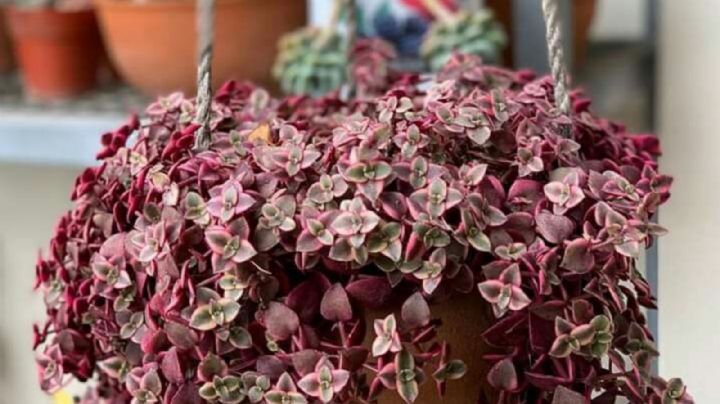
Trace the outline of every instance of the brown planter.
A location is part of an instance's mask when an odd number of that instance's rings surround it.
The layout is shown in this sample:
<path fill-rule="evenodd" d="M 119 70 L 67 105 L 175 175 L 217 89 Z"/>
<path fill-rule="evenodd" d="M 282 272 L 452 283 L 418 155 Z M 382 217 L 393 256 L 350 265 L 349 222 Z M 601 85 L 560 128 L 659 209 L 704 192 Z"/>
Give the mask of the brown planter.
<path fill-rule="evenodd" d="M 156 95 L 178 90 L 191 94 L 195 94 L 196 70 L 196 55 L 195 2 L 191 0 L 176 0 L 141 2 L 125 0 L 97 0 L 97 6 L 106 43 L 113 61 L 124 79 L 134 86 L 149 94 Z M 276 42 L 282 34 L 302 26 L 306 21 L 306 2 L 298 0 L 217 0 L 215 14 L 215 35 L 213 69 L 213 80 L 215 85 L 229 79 L 250 80 L 265 86 L 272 84 L 270 72 L 276 51 Z"/>
<path fill-rule="evenodd" d="M 446 394 L 443 399 L 439 399 L 435 385 L 430 379 L 420 387 L 420 395 L 414 404 L 456 404 L 489 403 L 497 402 L 497 396 L 487 382 L 486 377 L 491 365 L 481 357 L 491 352 L 490 348 L 482 341 L 481 334 L 495 321 L 489 306 L 476 291 L 467 295 L 454 297 L 450 300 L 431 305 L 432 317 L 442 319 L 442 325 L 438 330 L 438 339 L 449 342 L 452 359 L 461 359 L 466 363 L 468 371 L 462 379 L 448 382 Z M 369 347 L 373 341 L 372 323 L 374 319 L 386 317 L 391 311 L 376 310 L 366 313 L 366 321 L 369 331 L 364 344 Z M 384 391 L 379 398 L 378 404 L 405 404 L 395 391 Z M 425 369 L 428 375 L 432 374 L 432 369 Z M 393 312 L 399 316 L 399 308 Z"/>
<path fill-rule="evenodd" d="M 74 96 L 93 88 L 96 83 L 99 62 L 102 52 L 102 45 L 93 9 L 73 10 L 59 10 L 47 8 L 21 8 L 11 7 L 7 9 L 6 20 L 9 26 L 15 50 L 27 93 L 31 97 L 47 99 L 62 98 Z"/>
<path fill-rule="evenodd" d="M 12 71 L 15 65 L 14 62 L 10 38 L 6 22 L 5 21 L 5 6 L 0 6 L 0 73 L 6 73 Z"/>
<path fill-rule="evenodd" d="M 596 11 L 597 0 L 577 0 L 574 4 L 573 50 L 573 54 L 575 65 L 579 67 L 584 63 L 587 51 L 589 34 Z"/>

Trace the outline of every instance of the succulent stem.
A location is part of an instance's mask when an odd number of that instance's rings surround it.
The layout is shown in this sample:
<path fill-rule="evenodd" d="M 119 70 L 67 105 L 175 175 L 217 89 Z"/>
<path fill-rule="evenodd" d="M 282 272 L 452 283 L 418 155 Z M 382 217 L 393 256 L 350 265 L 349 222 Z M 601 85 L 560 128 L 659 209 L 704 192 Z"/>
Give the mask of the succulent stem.
<path fill-rule="evenodd" d="M 343 10 L 348 3 L 349 5 L 349 0 L 335 0 L 333 3 L 333 7 L 332 12 L 329 23 L 324 27 L 323 26 L 322 31 L 313 44 L 315 48 L 319 49 L 324 47 L 336 31 L 340 21 L 342 14 Z"/>
<path fill-rule="evenodd" d="M 441 21 L 446 22 L 452 20 L 454 13 L 444 6 L 440 0 L 421 0 L 422 4 L 426 7 L 435 18 Z"/>

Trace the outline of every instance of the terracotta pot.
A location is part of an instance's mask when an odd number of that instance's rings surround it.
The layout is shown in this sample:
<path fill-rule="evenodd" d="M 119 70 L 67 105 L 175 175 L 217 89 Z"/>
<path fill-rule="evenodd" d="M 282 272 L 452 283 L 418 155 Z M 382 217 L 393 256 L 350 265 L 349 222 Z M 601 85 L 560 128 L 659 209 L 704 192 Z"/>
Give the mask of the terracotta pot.
<path fill-rule="evenodd" d="M 147 93 L 154 95 L 180 90 L 194 95 L 196 79 L 196 57 L 195 0 L 176 0 L 141 2 L 125 0 L 96 0 L 105 40 L 112 58 L 120 73 L 129 83 Z M 229 79 L 251 80 L 266 87 L 272 83 L 270 72 L 276 52 L 276 43 L 281 35 L 304 25 L 306 20 L 306 2 L 298 0 L 217 0 L 215 15 L 215 35 L 213 69 L 213 81 L 215 85 Z"/>
<path fill-rule="evenodd" d="M 507 45 L 503 50 L 503 66 L 513 66 L 513 47 L 514 35 L 512 1 L 504 0 L 487 0 L 485 3 L 486 7 L 492 10 L 497 20 L 503 27 L 508 39 Z"/>
<path fill-rule="evenodd" d="M 19 8 L 11 7 L 7 9 L 6 20 L 8 24 L 27 93 L 32 97 L 47 99 L 62 98 L 74 96 L 93 88 L 96 83 L 99 62 L 102 52 L 102 44 L 93 9 L 71 10 L 59 10 L 47 8 Z"/>
<path fill-rule="evenodd" d="M 588 39 L 592 23 L 596 10 L 597 0 L 576 0 L 574 4 L 574 11 L 573 57 L 576 66 L 580 67 L 584 63 L 588 45 Z"/>
<path fill-rule="evenodd" d="M 491 364 L 481 358 L 491 350 L 483 341 L 481 335 L 493 322 L 494 318 L 488 305 L 476 291 L 467 295 L 453 297 L 451 300 L 431 305 L 432 317 L 442 319 L 442 325 L 438 330 L 439 339 L 449 342 L 452 358 L 461 359 L 466 363 L 468 371 L 462 379 L 448 382 L 446 394 L 442 400 L 439 399 L 435 385 L 430 378 L 420 387 L 420 395 L 414 404 L 454 404 L 493 403 L 497 401 L 496 395 L 486 379 Z M 366 313 L 368 331 L 364 345 L 371 346 L 374 335 L 372 331 L 372 321 L 377 318 L 383 318 L 392 312 L 398 317 L 400 310 L 398 306 L 395 310 L 379 310 Z M 379 399 L 378 404 L 405 404 L 395 391 L 384 391 Z M 428 368 L 425 372 L 430 376 L 433 370 Z"/>
<path fill-rule="evenodd" d="M 6 73 L 12 71 L 15 65 L 14 62 L 10 38 L 6 22 L 5 21 L 5 7 L 0 5 L 0 73 Z"/>

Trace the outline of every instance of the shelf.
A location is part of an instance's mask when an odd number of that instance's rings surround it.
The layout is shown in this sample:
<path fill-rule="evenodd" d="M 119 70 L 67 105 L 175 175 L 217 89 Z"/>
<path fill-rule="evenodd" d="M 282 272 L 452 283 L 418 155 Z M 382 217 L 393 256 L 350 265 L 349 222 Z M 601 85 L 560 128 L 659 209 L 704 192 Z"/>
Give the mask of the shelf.
<path fill-rule="evenodd" d="M 95 117 L 85 116 L 75 117 L 32 114 L 8 114 L 2 113 L 0 121 L 0 162 L 5 163 L 75 166 L 86 166 L 95 164 L 94 154 L 100 149 L 100 135 L 121 125 L 124 121 L 125 117 Z"/>
<path fill-rule="evenodd" d="M 118 85 L 107 85 L 75 99 L 50 102 L 45 102 L 29 99 L 23 94 L 19 79 L 15 76 L 0 76 L 0 163 L 10 163 L 69 166 L 85 166 L 95 164 L 94 156 L 100 148 L 100 135 L 118 127 L 124 123 L 131 112 L 140 110 L 148 103 L 148 99 L 127 87 Z"/>

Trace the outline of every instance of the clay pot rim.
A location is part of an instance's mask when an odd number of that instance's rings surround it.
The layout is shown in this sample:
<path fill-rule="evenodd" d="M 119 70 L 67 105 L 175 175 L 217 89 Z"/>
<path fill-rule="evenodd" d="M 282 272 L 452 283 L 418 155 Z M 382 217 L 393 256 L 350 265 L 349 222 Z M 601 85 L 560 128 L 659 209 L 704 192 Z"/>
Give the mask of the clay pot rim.
<path fill-rule="evenodd" d="M 169 9 L 179 9 L 184 10 L 196 8 L 196 2 L 193 0 L 147 0 L 143 1 L 133 0 L 93 0 L 93 3 L 99 7 L 97 8 L 129 11 L 140 9 L 144 11 L 166 11 Z M 233 6 L 240 5 L 247 2 L 247 0 L 215 0 L 216 6 L 225 6 L 229 5 Z"/>

